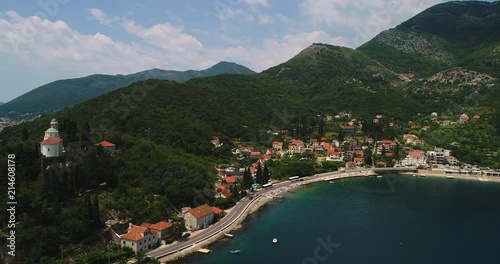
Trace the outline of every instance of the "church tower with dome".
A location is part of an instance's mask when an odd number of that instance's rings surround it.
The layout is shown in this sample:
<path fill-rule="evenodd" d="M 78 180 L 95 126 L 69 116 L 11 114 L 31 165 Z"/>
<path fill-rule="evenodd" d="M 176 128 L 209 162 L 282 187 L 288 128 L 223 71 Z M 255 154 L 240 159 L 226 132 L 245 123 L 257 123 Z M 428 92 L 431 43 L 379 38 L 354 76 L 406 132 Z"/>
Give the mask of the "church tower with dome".
<path fill-rule="evenodd" d="M 54 118 L 55 119 L 52 119 L 50 124 L 50 128 L 45 131 L 44 140 L 40 142 L 41 148 L 41 154 L 45 156 L 46 157 L 57 157 L 62 156 L 63 152 L 63 143 L 62 145 L 63 140 L 59 137 L 58 125 L 58 121 Z"/>

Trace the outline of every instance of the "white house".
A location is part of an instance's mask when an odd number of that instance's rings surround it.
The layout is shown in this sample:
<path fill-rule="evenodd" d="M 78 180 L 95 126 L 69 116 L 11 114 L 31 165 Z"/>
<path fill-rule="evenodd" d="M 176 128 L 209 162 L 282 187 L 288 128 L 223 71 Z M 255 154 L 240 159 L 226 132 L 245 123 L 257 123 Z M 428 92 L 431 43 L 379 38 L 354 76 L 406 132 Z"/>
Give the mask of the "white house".
<path fill-rule="evenodd" d="M 205 228 L 209 226 L 212 222 L 214 218 L 214 213 L 212 209 L 209 205 L 205 204 L 194 208 L 188 208 L 188 209 L 184 216 L 185 225 L 188 230 L 195 230 Z"/>
<path fill-rule="evenodd" d="M 404 166 L 415 166 L 422 165 L 426 163 L 426 156 L 424 151 L 420 150 L 411 150 L 413 151 L 409 151 L 407 155 L 403 161 L 400 163 Z"/>
<path fill-rule="evenodd" d="M 440 148 L 435 147 L 434 151 L 428 151 L 427 154 L 427 160 L 430 165 L 439 164 L 444 164 L 445 160 L 445 157 L 450 156 L 451 151 L 446 149 Z"/>
<path fill-rule="evenodd" d="M 120 245 L 124 247 L 130 247 L 134 252 L 145 251 L 152 249 L 154 245 L 159 244 L 161 240 L 158 236 L 152 233 L 150 228 L 143 226 L 138 226 L 130 224 L 129 228 L 127 233 L 120 236 Z"/>
<path fill-rule="evenodd" d="M 53 119 L 52 119 L 50 124 L 50 128 L 45 131 L 44 140 L 40 142 L 41 150 L 41 154 L 45 156 L 46 157 L 57 157 L 62 155 L 63 153 L 63 141 L 59 136 L 58 126 L 58 122 L 55 118 Z"/>

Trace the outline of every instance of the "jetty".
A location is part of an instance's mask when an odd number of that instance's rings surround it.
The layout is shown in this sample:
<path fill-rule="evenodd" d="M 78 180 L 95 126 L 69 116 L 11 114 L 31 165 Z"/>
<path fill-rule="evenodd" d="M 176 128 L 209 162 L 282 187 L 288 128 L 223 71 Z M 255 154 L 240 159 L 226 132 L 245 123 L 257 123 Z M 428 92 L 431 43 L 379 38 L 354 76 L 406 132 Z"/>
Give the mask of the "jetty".
<path fill-rule="evenodd" d="M 209 254 L 211 251 L 209 249 L 203 248 L 201 248 L 197 250 L 197 252 L 205 254 Z"/>

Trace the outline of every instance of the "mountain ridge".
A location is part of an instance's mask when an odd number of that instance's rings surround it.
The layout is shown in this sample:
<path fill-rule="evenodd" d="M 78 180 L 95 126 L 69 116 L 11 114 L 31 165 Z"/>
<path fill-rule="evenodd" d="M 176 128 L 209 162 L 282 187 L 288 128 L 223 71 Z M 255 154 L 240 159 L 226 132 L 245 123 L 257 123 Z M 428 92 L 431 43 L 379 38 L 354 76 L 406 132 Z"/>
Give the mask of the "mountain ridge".
<path fill-rule="evenodd" d="M 427 9 L 392 29 L 383 31 L 371 40 L 356 49 L 360 51 L 399 73 L 413 73 L 421 77 L 428 77 L 438 72 L 454 66 L 458 66 L 485 73 L 500 78 L 500 26 L 500 2 L 484 2 L 468 1 L 466 2 L 449 2 L 438 4 Z"/>
<path fill-rule="evenodd" d="M 49 113 L 69 107 L 73 106 L 78 103 L 112 91 L 126 86 L 135 82 L 150 79 L 158 79 L 173 80 L 179 82 L 185 82 L 193 78 L 208 77 L 221 74 L 254 74 L 255 72 L 244 66 L 232 62 L 222 61 L 209 68 L 200 71 L 192 70 L 182 71 L 166 70 L 155 68 L 126 75 L 120 74 L 114 75 L 94 74 L 83 77 L 58 80 L 38 87 L 4 104 L 0 108 L 0 116 L 15 116 L 20 114 L 31 113 L 33 115 Z"/>

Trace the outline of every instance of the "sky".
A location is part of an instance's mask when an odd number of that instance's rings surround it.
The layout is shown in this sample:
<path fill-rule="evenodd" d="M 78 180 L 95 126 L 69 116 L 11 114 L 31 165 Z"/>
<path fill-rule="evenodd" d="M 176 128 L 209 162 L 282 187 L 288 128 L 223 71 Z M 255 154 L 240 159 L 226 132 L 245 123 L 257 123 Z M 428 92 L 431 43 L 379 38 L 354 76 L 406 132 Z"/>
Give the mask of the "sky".
<path fill-rule="evenodd" d="M 56 80 L 81 77 L 96 73 L 107 74 L 127 74 L 154 68 L 170 70 L 206 69 L 220 61 L 236 62 L 258 72 L 286 61 L 313 43 L 324 43 L 355 48 L 374 37 L 382 31 L 394 27 L 429 7 L 444 1 L 440 0 L 241 0 L 192 0 L 174 1 L 152 0 L 137 1 L 129 0 L 113 1 L 91 0 L 45 0 L 25 1 L 0 1 L 0 8 L 0 102 L 7 102 L 39 86 Z"/>

